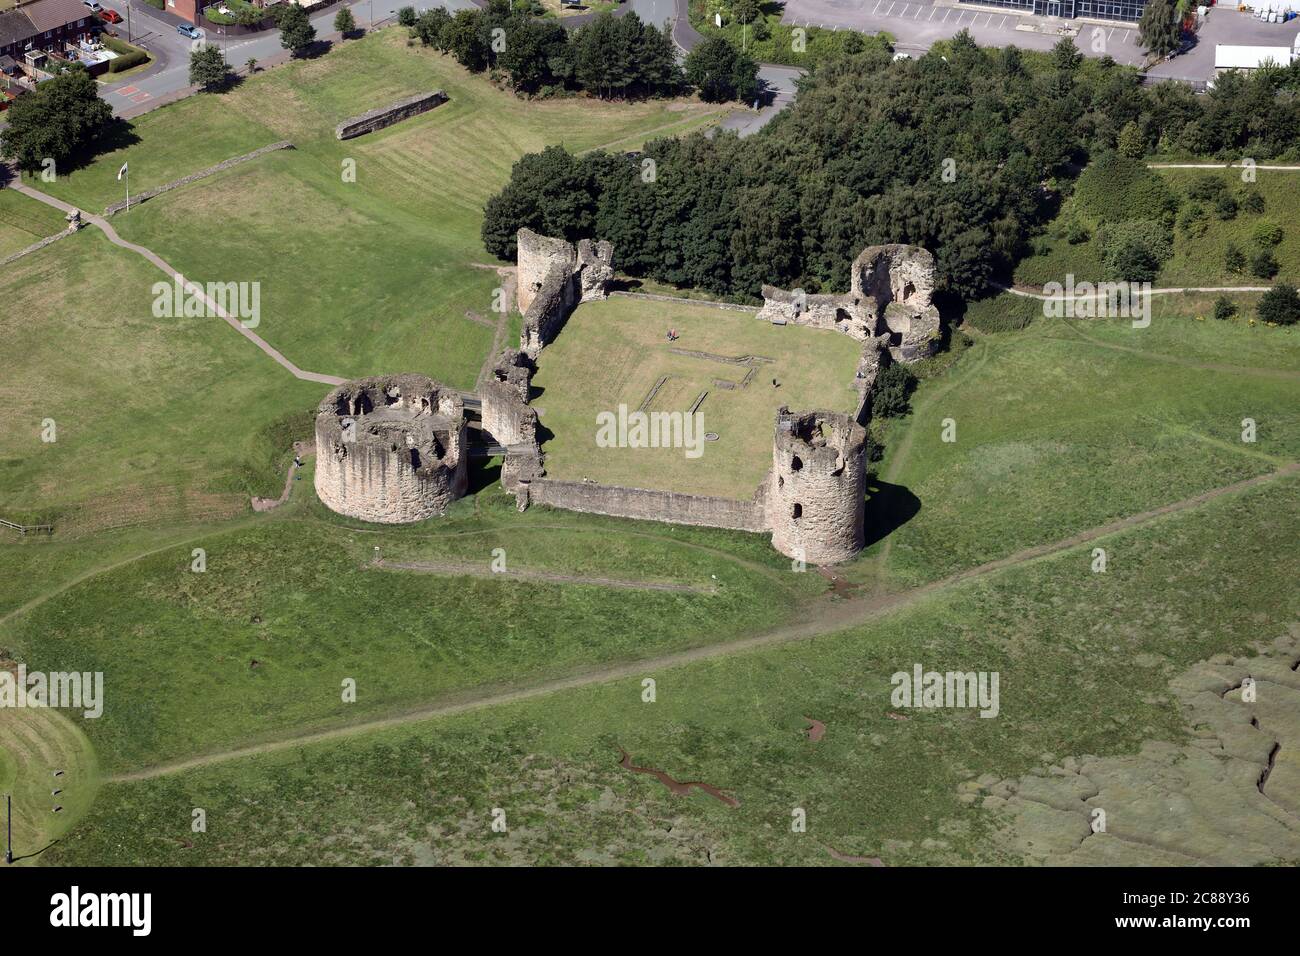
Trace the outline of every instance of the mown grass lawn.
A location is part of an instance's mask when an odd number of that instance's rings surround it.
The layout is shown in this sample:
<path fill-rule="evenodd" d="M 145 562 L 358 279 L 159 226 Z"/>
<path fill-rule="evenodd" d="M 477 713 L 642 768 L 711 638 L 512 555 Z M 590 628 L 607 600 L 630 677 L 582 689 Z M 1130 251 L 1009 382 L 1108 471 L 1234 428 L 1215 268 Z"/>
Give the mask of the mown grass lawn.
<path fill-rule="evenodd" d="M 0 389 L 7 424 L 0 432 L 0 509 L 9 520 L 55 520 L 84 505 L 97 514 L 117 511 L 147 520 L 245 509 L 248 494 L 279 493 L 284 459 L 293 439 L 310 437 L 309 412 L 320 399 L 326 387 L 295 379 L 217 318 L 155 318 L 151 285 L 166 278 L 142 258 L 111 245 L 97 229 L 89 228 L 9 265 L 0 276 L 0 332 L 7 344 Z"/>
<path fill-rule="evenodd" d="M 484 202 L 508 180 L 511 165 L 523 154 L 557 142 L 577 151 L 612 142 L 631 150 L 651 135 L 678 135 L 717 120 L 726 110 L 689 100 L 611 104 L 579 97 L 529 102 L 466 72 L 450 58 L 407 43 L 406 29 L 391 29 L 342 45 L 326 55 L 259 74 L 225 95 L 199 95 L 145 115 L 132 126 L 136 143 L 106 154 L 50 187 L 57 196 L 95 210 L 123 197 L 116 171 L 129 161 L 134 191 L 157 185 L 279 140 L 293 141 L 295 150 L 269 156 L 156 199 L 113 219 L 124 236 L 152 248 L 192 279 L 260 283 L 262 315 L 259 333 L 303 368 L 347 377 L 397 371 L 420 371 L 456 387 L 471 387 L 492 340 L 492 331 L 465 318 L 467 310 L 490 316 L 498 276 L 474 265 L 489 261 L 478 236 Z M 334 139 L 335 124 L 347 117 L 431 88 L 447 91 L 448 104 L 382 132 L 342 143 Z"/>
<path fill-rule="evenodd" d="M 554 434 L 544 444 L 549 475 L 578 481 L 587 476 L 602 483 L 748 499 L 770 469 L 776 409 L 783 404 L 795 409 L 825 408 L 852 414 L 857 402 L 854 378 L 861 343 L 830 331 L 771 325 L 751 313 L 675 303 L 616 297 L 579 306 L 556 341 L 542 352 L 534 384 L 541 392 L 534 401 L 542 425 Z M 708 393 L 699 409 L 702 431 L 717 434 L 718 440 L 696 445 L 699 457 L 688 458 L 683 448 L 598 447 L 597 416 L 605 411 L 617 415 L 620 404 L 634 413 L 661 377 L 666 379 L 646 411 L 685 414 L 704 391 Z M 675 354 L 669 349 L 683 349 L 733 357 L 755 356 L 774 360 L 759 364 L 745 388 L 722 388 L 714 380 L 741 384 L 749 367 Z M 680 336 L 670 344 L 665 335 L 672 328 Z"/>
<path fill-rule="evenodd" d="M 0 260 L 62 230 L 67 225 L 58 210 L 23 195 L 12 189 L 0 189 Z"/>
<path fill-rule="evenodd" d="M 738 536 L 702 531 L 683 537 L 661 536 L 650 526 L 620 532 L 621 523 L 532 512 L 514 527 L 497 526 L 516 513 L 504 499 L 486 519 L 473 499 L 461 502 L 447 519 L 407 530 L 353 529 L 309 501 L 310 472 L 296 488 L 298 505 L 275 519 L 212 534 L 103 572 L 9 622 L 1 640 L 33 668 L 104 672 L 109 702 L 102 717 L 83 724 L 106 769 L 118 771 L 311 727 L 351 722 L 446 698 L 449 693 L 488 684 L 526 682 L 610 661 L 629 660 L 738 635 L 782 621 L 804 596 L 822 587 L 812 575 L 794 575 L 778 555 L 758 564 L 733 558 L 711 542 L 728 542 Z M 377 545 L 389 559 L 466 561 L 488 568 L 495 547 L 504 547 L 507 567 L 690 584 L 716 590 L 688 593 L 375 569 L 371 564 Z M 356 680 L 357 702 L 342 701 L 342 681 Z M 192 571 L 194 548 L 205 551 L 206 571 Z"/>

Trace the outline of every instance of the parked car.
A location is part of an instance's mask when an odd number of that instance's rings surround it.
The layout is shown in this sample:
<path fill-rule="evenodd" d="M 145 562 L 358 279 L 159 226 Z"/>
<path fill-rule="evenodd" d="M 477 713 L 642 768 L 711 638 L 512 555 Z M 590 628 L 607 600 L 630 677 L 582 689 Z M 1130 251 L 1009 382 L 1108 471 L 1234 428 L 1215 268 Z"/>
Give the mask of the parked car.
<path fill-rule="evenodd" d="M 122 22 L 122 16 L 115 11 L 110 9 L 103 9 L 98 14 L 101 20 L 111 24 L 116 24 Z"/>
<path fill-rule="evenodd" d="M 103 8 L 97 0 L 82 0 L 83 5 L 89 8 L 93 12 L 98 14 L 102 12 Z"/>
<path fill-rule="evenodd" d="M 178 33 L 186 37 L 195 40 L 203 38 L 203 33 L 196 27 L 187 23 L 183 23 L 177 26 Z"/>

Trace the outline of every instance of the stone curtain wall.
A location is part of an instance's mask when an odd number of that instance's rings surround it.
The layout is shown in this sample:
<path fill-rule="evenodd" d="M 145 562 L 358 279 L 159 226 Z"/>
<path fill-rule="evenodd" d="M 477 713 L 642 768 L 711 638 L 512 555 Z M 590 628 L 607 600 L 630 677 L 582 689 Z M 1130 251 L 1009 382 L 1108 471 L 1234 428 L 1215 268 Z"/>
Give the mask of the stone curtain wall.
<path fill-rule="evenodd" d="M 567 510 L 618 517 L 754 532 L 767 531 L 766 510 L 761 494 L 749 501 L 589 483 L 540 478 L 526 485 L 529 502 Z"/>
<path fill-rule="evenodd" d="M 336 139 L 343 140 L 353 138 L 388 127 L 402 121 L 429 111 L 447 102 L 448 98 L 442 89 L 409 97 L 385 107 L 372 110 L 360 115 L 342 121 L 336 128 Z"/>
<path fill-rule="evenodd" d="M 124 200 L 106 207 L 104 215 L 109 216 L 126 209 L 140 204 L 159 195 L 249 161 L 270 152 L 295 148 L 291 142 L 281 141 L 259 149 L 244 155 L 227 160 L 185 177 L 131 196 L 129 202 Z"/>

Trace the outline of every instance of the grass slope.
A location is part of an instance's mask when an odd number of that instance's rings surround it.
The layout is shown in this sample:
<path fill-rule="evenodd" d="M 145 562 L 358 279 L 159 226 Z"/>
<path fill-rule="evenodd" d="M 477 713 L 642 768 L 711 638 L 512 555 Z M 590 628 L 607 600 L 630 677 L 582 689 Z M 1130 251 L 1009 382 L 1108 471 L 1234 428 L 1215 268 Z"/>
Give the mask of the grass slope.
<path fill-rule="evenodd" d="M 1184 717 L 1166 693 L 1169 679 L 1194 661 L 1272 639 L 1300 613 L 1292 583 L 1300 567 L 1292 543 L 1300 523 L 1300 486 L 1294 480 L 1218 500 L 1105 541 L 1115 559 L 1107 574 L 1092 574 L 1088 550 L 1074 550 L 959 587 L 847 633 L 655 674 L 658 701 L 642 703 L 639 682 L 630 680 L 361 737 L 106 788 L 87 822 L 51 852 L 49 862 L 68 864 L 139 862 L 152 864 L 559 863 L 617 862 L 830 864 L 830 851 L 880 857 L 888 864 L 1016 863 L 1020 858 L 1001 838 L 1002 819 L 969 803 L 962 788 L 979 777 L 1017 775 L 1075 754 L 1133 753 L 1145 739 L 1184 740 Z M 1001 712 L 994 720 L 957 710 L 908 711 L 906 721 L 891 720 L 890 675 L 918 663 L 936 670 L 994 670 L 1000 673 Z M 653 779 L 617 768 L 619 746 L 639 765 L 662 768 L 680 780 L 703 780 L 733 793 L 741 805 L 732 809 L 701 793 L 676 798 Z M 189 843 L 188 809 L 206 807 L 210 831 Z M 826 722 L 826 737 L 814 745 L 801 734 L 805 715 Z M 508 833 L 490 832 L 493 807 L 507 811 Z M 807 833 L 790 830 L 796 808 L 807 813 Z"/>
<path fill-rule="evenodd" d="M 611 142 L 632 150 L 650 135 L 675 135 L 714 121 L 722 110 L 690 101 L 609 104 L 583 98 L 528 102 L 469 74 L 448 57 L 407 45 L 405 29 L 389 29 L 337 48 L 327 55 L 253 77 L 225 96 L 199 96 L 148 114 L 133 125 L 135 143 L 104 155 L 50 189 L 60 197 L 95 210 L 121 197 L 116 170 L 129 160 L 134 190 L 156 185 L 278 140 L 291 140 L 296 150 L 263 158 L 157 199 L 114 219 L 124 236 L 154 249 L 193 279 L 261 283 L 262 335 L 303 368 L 347 377 L 393 371 L 419 371 L 458 387 L 470 387 L 492 340 L 491 330 L 465 319 L 466 310 L 490 316 L 497 276 L 472 264 L 486 260 L 479 236 L 483 203 L 508 180 L 511 165 L 523 154 L 556 142 L 578 151 Z M 428 114 L 356 140 L 336 142 L 333 131 L 339 120 L 429 89 L 444 89 L 450 101 Z"/>

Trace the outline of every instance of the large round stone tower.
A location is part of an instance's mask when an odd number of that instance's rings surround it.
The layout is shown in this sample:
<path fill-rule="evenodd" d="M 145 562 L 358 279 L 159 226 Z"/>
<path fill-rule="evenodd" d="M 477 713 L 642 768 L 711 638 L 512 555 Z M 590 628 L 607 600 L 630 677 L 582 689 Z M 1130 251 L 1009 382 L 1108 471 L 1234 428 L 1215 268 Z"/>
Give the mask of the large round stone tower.
<path fill-rule="evenodd" d="M 865 429 L 847 415 L 829 411 L 791 412 L 783 406 L 777 413 L 773 468 L 767 498 L 768 517 L 772 530 L 772 546 L 787 556 L 816 564 L 832 564 L 852 558 L 864 545 L 864 503 L 866 483 Z"/>
<path fill-rule="evenodd" d="M 372 522 L 391 523 L 413 522 L 443 513 L 451 502 L 464 495 L 467 485 L 464 405 L 460 394 L 419 374 L 399 374 L 355 380 L 336 387 L 319 405 L 315 428 L 317 453 L 315 488 L 322 502 L 336 512 Z"/>

